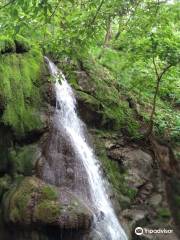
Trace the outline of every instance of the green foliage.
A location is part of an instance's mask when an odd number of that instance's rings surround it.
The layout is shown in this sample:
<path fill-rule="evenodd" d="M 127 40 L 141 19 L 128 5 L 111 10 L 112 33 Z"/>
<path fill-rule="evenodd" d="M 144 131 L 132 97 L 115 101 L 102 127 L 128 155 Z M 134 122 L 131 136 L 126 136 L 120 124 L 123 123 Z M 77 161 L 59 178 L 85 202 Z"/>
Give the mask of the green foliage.
<path fill-rule="evenodd" d="M 159 100 L 169 107 L 161 109 L 157 106 L 154 119 L 155 125 L 155 131 L 163 134 L 168 132 L 171 137 L 177 140 L 177 131 L 179 128 L 177 110 L 171 118 L 171 123 L 167 124 L 169 113 L 172 112 L 178 103 L 180 95 L 179 87 L 179 68 L 180 50 L 179 33 L 180 29 L 179 20 L 179 2 L 175 1 L 172 3 L 152 0 L 148 1 L 132 1 L 116 0 L 110 1 L 96 0 L 88 1 L 84 0 L 80 1 L 62 1 L 54 0 L 44 1 L 36 0 L 26 1 L 18 0 L 14 3 L 13 1 L 8 3 L 4 0 L 0 4 L 0 20 L 2 23 L 0 27 L 1 33 L 7 36 L 5 41 L 0 41 L 0 48 L 5 52 L 6 45 L 12 47 L 13 44 L 9 37 L 16 39 L 21 35 L 38 43 L 46 53 L 50 53 L 57 57 L 71 57 L 71 59 L 80 59 L 89 57 L 88 52 L 96 58 L 96 63 L 92 62 L 90 73 L 93 80 L 97 86 L 98 98 L 102 105 L 102 109 L 104 116 L 104 123 L 107 124 L 107 118 L 111 119 L 115 128 L 118 128 L 126 123 L 133 135 L 137 133 L 138 127 L 133 115 L 126 102 L 121 99 L 117 100 L 119 92 L 123 93 L 134 98 L 136 102 L 140 105 L 140 112 L 143 117 L 145 122 L 147 123 L 151 114 L 154 94 L 154 90 L 156 85 L 156 70 L 160 75 L 167 66 L 171 66 L 163 76 L 158 94 Z M 11 117 L 9 113 L 4 117 L 7 123 Z M 103 72 L 108 76 L 106 80 L 101 72 Z M 27 112 L 34 112 L 33 107 Z M 24 126 L 17 127 L 23 131 Z M 153 58 L 156 66 L 157 70 L 153 63 Z M 87 69 L 89 64 L 85 63 Z M 99 74 L 96 78 L 98 68 Z M 31 114 L 27 118 L 32 118 Z M 13 108 L 7 111 L 10 112 Z"/>
<path fill-rule="evenodd" d="M 38 49 L 33 49 L 25 54 L 14 54 L 4 55 L 0 56 L 0 80 L 1 78 L 0 87 L 0 93 L 2 100 L 3 104 L 5 108 L 2 118 L 5 124 L 12 126 L 17 133 L 21 134 L 34 128 L 38 128 L 41 124 L 37 111 L 40 98 L 39 94 L 38 83 L 40 76 L 41 71 L 42 55 Z"/>
<path fill-rule="evenodd" d="M 102 65 L 109 69 L 109 70 L 117 80 L 121 92 L 132 97 L 139 106 L 139 113 L 144 117 L 144 121 L 148 122 L 151 112 L 154 94 L 155 84 L 155 77 L 154 70 L 152 64 L 152 59 L 142 54 L 144 50 L 145 46 L 143 46 L 139 51 L 140 57 L 137 53 L 131 52 L 127 52 L 127 47 L 126 49 L 118 50 L 108 48 L 104 50 L 104 52 L 99 61 Z M 157 100 L 156 107 L 156 113 L 154 121 L 155 123 L 155 129 L 156 133 L 169 137 L 175 140 L 178 139 L 179 119 L 179 115 L 178 111 L 173 107 L 178 105 L 178 100 L 180 96 L 179 81 L 179 65 L 169 70 L 164 77 L 160 85 L 159 95 Z M 98 59 L 99 52 L 98 48 L 94 48 L 92 52 Z M 134 38 L 132 42 L 138 44 L 138 39 L 136 43 Z M 124 44 L 123 42 L 120 42 L 120 46 Z M 134 59 L 134 54 L 136 54 L 136 59 Z M 125 36 L 123 34 L 122 38 Z"/>

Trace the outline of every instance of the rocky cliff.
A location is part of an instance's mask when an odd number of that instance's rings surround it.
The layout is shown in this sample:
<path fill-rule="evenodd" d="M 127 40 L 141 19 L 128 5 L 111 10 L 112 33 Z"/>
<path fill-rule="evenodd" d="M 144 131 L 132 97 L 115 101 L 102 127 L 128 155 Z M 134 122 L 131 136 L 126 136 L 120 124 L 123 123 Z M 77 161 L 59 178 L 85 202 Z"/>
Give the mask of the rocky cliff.
<path fill-rule="evenodd" d="M 53 118 L 55 107 L 55 96 L 53 90 L 53 84 L 42 54 L 39 48 L 29 44 L 25 39 L 21 38 L 16 40 L 10 41 L 4 38 L 3 49 L 0 56 L 1 78 L 0 92 L 1 106 L 1 118 L 0 131 L 1 135 L 0 144 L 1 153 L 0 158 L 0 186 L 1 222 L 0 226 L 2 234 L 3 240 L 10 239 L 13 233 L 14 239 L 24 239 L 26 235 L 28 239 L 34 239 L 38 237 L 46 239 L 50 230 L 50 235 L 58 235 L 62 231 L 64 237 L 71 229 L 71 234 L 67 235 L 68 239 L 78 236 L 83 231 L 83 236 L 90 227 L 92 222 L 92 212 L 83 200 L 68 187 L 68 178 L 60 187 L 58 183 L 59 177 L 68 170 L 66 166 L 66 159 L 68 159 L 68 146 L 65 140 L 60 142 L 58 147 L 64 151 L 61 157 L 61 162 L 53 155 L 53 161 L 57 160 L 60 164 L 58 168 L 54 168 L 55 175 L 55 182 L 51 177 L 45 177 L 47 173 L 47 166 L 52 166 L 52 157 L 49 144 L 52 138 L 55 138 L 55 128 L 52 136 Z M 71 163 L 73 164 L 73 155 L 69 148 L 69 153 L 72 159 Z"/>
<path fill-rule="evenodd" d="M 79 113 L 87 125 L 92 138 L 92 143 L 101 162 L 102 169 L 104 176 L 108 178 L 112 192 L 111 198 L 119 212 L 119 217 L 125 228 L 129 234 L 129 239 L 178 239 L 180 221 L 178 216 L 179 204 L 179 190 L 178 186 L 180 182 L 179 173 L 179 161 L 175 151 L 179 150 L 174 148 L 167 141 L 151 135 L 148 139 L 143 137 L 147 127 L 139 111 L 138 106 L 133 100 L 124 90 L 119 87 L 116 81 L 107 69 L 99 65 L 92 59 L 86 60 L 76 63 L 72 62 L 69 68 L 61 63 L 69 78 L 76 91 L 79 109 Z M 163 234 L 148 235 L 140 237 L 135 235 L 134 230 L 139 226 L 148 229 L 173 229 L 173 234 Z"/>
<path fill-rule="evenodd" d="M 58 239 L 61 233 L 64 239 L 87 239 L 86 234 L 92 223 L 92 213 L 84 199 L 78 194 L 73 192 L 74 185 L 86 181 L 80 171 L 77 178 L 76 169 L 82 169 L 81 165 L 74 165 L 74 155 L 66 139 L 61 138 L 57 145 L 56 151 L 50 151 L 52 145 L 56 144 L 52 139 L 56 138 L 57 131 L 53 126 L 53 119 L 55 100 L 52 83 L 41 52 L 37 47 L 30 45 L 23 39 L 16 39 L 13 43 L 5 39 L 0 58 L 1 77 L 0 90 L 0 115 L 1 119 L 0 128 L 0 177 L 1 229 L 3 240 L 10 240 L 13 233 L 14 239 Z M 170 147 L 160 142 L 154 137 L 142 140 L 143 129 L 142 118 L 138 114 L 138 110 L 124 90 L 120 87 L 107 69 L 88 60 L 75 62 L 59 62 L 59 67 L 63 69 L 77 96 L 79 114 L 85 122 L 89 131 L 89 139 L 101 163 L 101 170 L 109 182 L 110 197 L 115 207 L 121 221 L 130 239 L 137 239 L 134 230 L 137 226 L 149 228 L 164 228 L 173 229 L 174 233 L 170 235 L 148 235 L 138 239 L 177 240 L 176 234 L 179 222 L 179 187 L 178 163 Z"/>

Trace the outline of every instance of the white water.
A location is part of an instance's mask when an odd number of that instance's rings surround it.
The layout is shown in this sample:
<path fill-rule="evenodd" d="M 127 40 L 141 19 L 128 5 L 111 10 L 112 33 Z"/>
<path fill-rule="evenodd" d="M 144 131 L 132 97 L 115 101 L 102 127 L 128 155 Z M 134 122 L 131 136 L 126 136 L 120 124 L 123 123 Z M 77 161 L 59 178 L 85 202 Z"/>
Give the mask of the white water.
<path fill-rule="evenodd" d="M 94 222 L 95 228 L 99 235 L 101 240 L 127 240 L 127 236 L 120 225 L 114 211 L 105 189 L 105 183 L 103 179 L 99 170 L 99 164 L 97 159 L 93 151 L 86 141 L 85 135 L 83 129 L 83 125 L 82 121 L 78 117 L 76 111 L 76 100 L 73 92 L 70 86 L 67 82 L 64 75 L 62 73 L 56 66 L 56 65 L 47 58 L 46 59 L 48 63 L 51 73 L 55 80 L 56 104 L 56 112 L 58 116 L 59 121 L 64 128 L 72 143 L 73 147 L 75 151 L 78 155 L 84 166 L 87 174 L 90 187 L 91 196 L 94 204 L 96 208 L 103 216 L 101 220 L 98 220 L 94 214 Z"/>

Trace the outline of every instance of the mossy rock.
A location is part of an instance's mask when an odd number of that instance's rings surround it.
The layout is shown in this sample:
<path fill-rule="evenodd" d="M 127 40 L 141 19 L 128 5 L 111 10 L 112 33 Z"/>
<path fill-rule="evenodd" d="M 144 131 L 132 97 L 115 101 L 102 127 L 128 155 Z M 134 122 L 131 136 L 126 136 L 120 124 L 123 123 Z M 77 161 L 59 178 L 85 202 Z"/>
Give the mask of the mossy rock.
<path fill-rule="evenodd" d="M 23 36 L 19 35 L 17 35 L 14 41 L 16 46 L 16 51 L 17 53 L 21 53 L 28 52 L 31 48 L 30 42 L 25 38 Z"/>
<path fill-rule="evenodd" d="M 102 131 L 93 131 L 93 136 L 95 147 L 96 153 L 100 161 L 105 174 L 108 180 L 111 185 L 113 193 L 115 197 L 119 203 L 122 209 L 129 207 L 135 198 L 135 197 L 137 193 L 136 189 L 130 187 L 127 182 L 126 177 L 127 174 L 125 170 L 122 166 L 121 167 L 117 161 L 113 161 L 108 157 L 107 152 L 105 146 L 106 139 L 111 139 L 112 143 L 116 136 L 114 132 L 104 131 L 100 130 Z"/>
<path fill-rule="evenodd" d="M 4 212 L 5 220 L 12 223 L 16 224 L 25 225 L 34 224 L 32 223 L 40 222 L 40 224 L 47 224 L 51 223 L 52 224 L 57 220 L 60 213 L 60 205 L 58 201 L 58 195 L 57 191 L 53 186 L 47 185 L 41 180 L 35 177 L 26 177 L 18 184 L 9 191 L 5 196 L 3 201 L 5 206 Z M 44 218 L 42 218 L 41 212 L 37 210 L 45 204 L 49 211 L 44 211 Z M 45 189 L 49 188 L 48 194 L 44 194 L 44 187 Z M 54 208 L 56 208 L 56 213 L 54 212 Z"/>
<path fill-rule="evenodd" d="M 65 229 L 89 229 L 93 220 L 93 213 L 85 203 L 72 193 L 68 191 L 65 191 L 65 193 L 63 189 L 61 191 L 61 214 L 59 220 L 60 223 L 64 230 Z"/>
<path fill-rule="evenodd" d="M 73 194 L 69 193 L 67 197 L 69 201 L 63 202 L 59 196 L 64 193 L 59 192 L 57 188 L 51 185 L 47 184 L 41 180 L 35 177 L 26 177 L 17 182 L 16 186 L 12 188 L 5 194 L 3 199 L 4 219 L 6 223 L 10 223 L 16 225 L 25 226 L 37 226 L 35 225 L 44 226 L 48 225 L 51 226 L 55 226 L 63 229 L 66 228 L 70 229 L 85 228 L 89 227 L 92 220 L 92 214 L 88 208 L 77 198 Z"/>
<path fill-rule="evenodd" d="M 34 221 L 43 222 L 45 221 L 47 224 L 51 224 L 56 222 L 60 214 L 60 207 L 58 203 L 57 205 L 57 201 L 49 200 L 43 200 L 45 201 L 41 201 L 36 207 L 35 205 L 34 214 Z"/>
<path fill-rule="evenodd" d="M 0 202 L 2 198 L 4 193 L 9 190 L 12 182 L 11 177 L 8 175 L 6 175 L 0 178 Z"/>
<path fill-rule="evenodd" d="M 111 129 L 118 130 L 121 128 L 126 128 L 130 135 L 138 137 L 138 133 L 139 125 L 134 116 L 133 110 L 130 107 L 125 95 L 123 95 L 123 91 L 121 91 L 119 82 L 112 72 L 110 71 L 104 66 L 96 59 L 96 60 L 90 55 L 87 57 L 82 58 L 79 64 L 72 61 L 70 64 L 65 64 L 69 67 L 64 66 L 64 71 L 69 79 L 72 85 L 78 93 L 78 101 L 81 115 L 89 126 L 93 127 L 94 122 L 98 122 L 95 127 L 106 129 Z M 95 120 L 91 119 L 89 112 L 94 116 L 95 116 Z"/>
<path fill-rule="evenodd" d="M 1 121 L 5 124 L 11 127 L 17 135 L 22 135 L 34 129 L 44 128 L 40 116 L 41 99 L 40 92 L 40 86 L 41 72 L 43 64 L 43 57 L 41 51 L 37 48 L 33 47 L 29 52 L 22 54 L 12 54 L 4 55 L 0 56 L 0 95 L 2 100 L 3 106 L 3 112 Z"/>
<path fill-rule="evenodd" d="M 22 147 L 18 147 L 14 148 L 10 151 L 10 165 L 11 169 L 10 170 L 13 175 L 16 173 L 18 174 L 22 174 L 25 176 L 32 176 L 35 167 L 36 161 L 38 157 L 38 146 L 35 144 L 29 144 L 31 145 L 26 145 Z"/>

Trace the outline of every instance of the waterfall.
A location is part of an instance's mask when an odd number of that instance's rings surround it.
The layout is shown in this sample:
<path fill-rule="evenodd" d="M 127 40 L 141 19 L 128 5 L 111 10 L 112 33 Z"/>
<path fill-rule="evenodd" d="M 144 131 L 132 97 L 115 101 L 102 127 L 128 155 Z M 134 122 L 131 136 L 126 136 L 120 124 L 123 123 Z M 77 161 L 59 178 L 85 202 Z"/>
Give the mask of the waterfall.
<path fill-rule="evenodd" d="M 90 189 L 91 198 L 96 210 L 94 216 L 94 227 L 99 236 L 103 240 L 127 240 L 127 237 L 120 224 L 116 216 L 106 190 L 106 185 L 105 181 L 100 173 L 98 160 L 95 155 L 93 150 L 87 142 L 86 136 L 84 132 L 83 123 L 76 113 L 76 100 L 72 89 L 66 80 L 63 74 L 57 67 L 57 66 L 46 57 L 45 57 L 50 69 L 51 74 L 55 80 L 56 106 L 56 111 L 57 119 L 70 139 L 73 148 L 76 153 L 83 164 L 87 175 Z M 97 212 L 100 212 L 101 218 L 97 216 Z M 56 124 L 58 125 L 58 121 Z"/>

